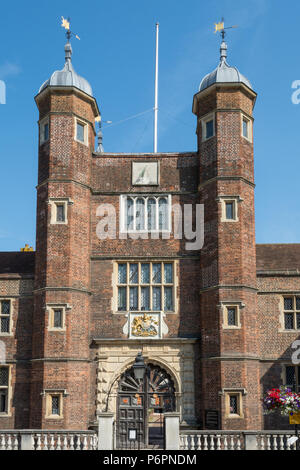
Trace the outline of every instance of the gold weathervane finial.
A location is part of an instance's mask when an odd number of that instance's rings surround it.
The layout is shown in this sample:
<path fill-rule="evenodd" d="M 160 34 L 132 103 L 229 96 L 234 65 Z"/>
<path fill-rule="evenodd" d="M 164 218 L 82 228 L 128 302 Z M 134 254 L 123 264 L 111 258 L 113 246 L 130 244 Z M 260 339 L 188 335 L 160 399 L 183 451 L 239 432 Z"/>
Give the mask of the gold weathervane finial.
<path fill-rule="evenodd" d="M 228 27 L 225 27 L 224 22 L 224 18 L 222 18 L 222 20 L 220 22 L 216 23 L 214 23 L 215 27 L 215 29 L 214 33 L 220 32 L 223 40 L 224 40 L 226 31 L 224 30 L 231 29 L 239 27 L 236 25 Z"/>
<path fill-rule="evenodd" d="M 70 18 L 65 19 L 62 15 L 61 19 L 62 21 L 61 26 L 66 30 L 66 34 L 68 41 L 69 41 L 72 35 L 79 40 L 80 40 L 80 38 L 77 34 L 73 33 L 70 29 Z"/>

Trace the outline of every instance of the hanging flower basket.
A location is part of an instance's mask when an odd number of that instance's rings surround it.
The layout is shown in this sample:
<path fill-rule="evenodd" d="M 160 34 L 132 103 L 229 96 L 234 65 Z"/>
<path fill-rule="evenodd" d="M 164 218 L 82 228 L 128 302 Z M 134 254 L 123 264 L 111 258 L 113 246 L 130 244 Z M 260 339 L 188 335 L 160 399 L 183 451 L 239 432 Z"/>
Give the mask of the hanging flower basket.
<path fill-rule="evenodd" d="M 285 387 L 281 387 L 279 388 L 275 388 L 268 391 L 262 400 L 265 414 L 271 413 L 279 409 L 280 414 L 286 416 L 290 416 L 290 421 L 298 419 L 300 424 L 300 394 L 293 392 L 289 388 Z M 292 424 L 299 424 L 294 422 Z"/>

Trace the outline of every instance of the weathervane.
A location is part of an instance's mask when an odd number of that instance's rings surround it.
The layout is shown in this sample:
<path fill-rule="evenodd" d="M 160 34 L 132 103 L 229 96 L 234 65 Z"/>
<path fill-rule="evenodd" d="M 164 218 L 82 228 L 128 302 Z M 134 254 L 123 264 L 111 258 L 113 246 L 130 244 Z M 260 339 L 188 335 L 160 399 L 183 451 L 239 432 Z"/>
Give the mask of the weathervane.
<path fill-rule="evenodd" d="M 215 29 L 214 33 L 221 32 L 222 39 L 224 42 L 226 31 L 224 30 L 231 29 L 239 27 L 236 25 L 224 28 L 224 18 L 222 18 L 221 22 L 217 23 L 215 23 Z"/>
<path fill-rule="evenodd" d="M 62 15 L 62 22 L 61 26 L 66 30 L 66 36 L 69 43 L 70 40 L 72 35 L 79 40 L 80 40 L 80 37 L 74 33 L 70 30 L 70 20 L 69 16 L 66 20 Z"/>

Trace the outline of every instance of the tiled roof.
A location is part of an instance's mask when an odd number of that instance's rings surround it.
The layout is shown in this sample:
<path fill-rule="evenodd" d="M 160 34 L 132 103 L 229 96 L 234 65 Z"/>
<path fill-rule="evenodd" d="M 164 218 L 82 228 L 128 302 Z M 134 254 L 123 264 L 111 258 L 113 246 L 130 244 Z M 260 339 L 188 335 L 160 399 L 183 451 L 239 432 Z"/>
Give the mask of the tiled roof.
<path fill-rule="evenodd" d="M 35 258 L 35 252 L 0 252 L 0 274 L 34 274 Z"/>
<path fill-rule="evenodd" d="M 300 271 L 300 244 L 256 244 L 257 267 L 257 271 Z"/>

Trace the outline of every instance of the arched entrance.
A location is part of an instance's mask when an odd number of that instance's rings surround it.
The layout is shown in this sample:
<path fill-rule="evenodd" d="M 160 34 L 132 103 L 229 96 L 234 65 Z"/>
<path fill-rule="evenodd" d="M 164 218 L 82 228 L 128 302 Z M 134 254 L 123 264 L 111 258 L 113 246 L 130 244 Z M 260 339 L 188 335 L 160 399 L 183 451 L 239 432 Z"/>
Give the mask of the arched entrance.
<path fill-rule="evenodd" d="M 163 413 L 168 412 L 175 411 L 176 407 L 175 398 L 175 389 L 173 380 L 165 370 L 158 366 L 150 363 L 147 367 L 143 380 L 139 381 L 134 376 L 133 368 L 126 370 L 120 378 L 118 386 L 117 406 L 116 437 L 117 448 L 124 449 L 159 448 L 163 448 L 164 442 L 164 422 Z"/>

